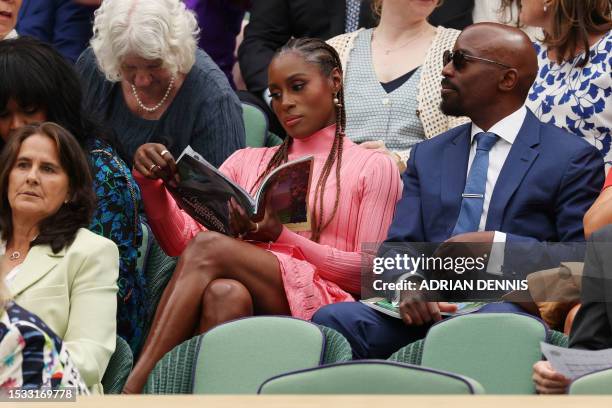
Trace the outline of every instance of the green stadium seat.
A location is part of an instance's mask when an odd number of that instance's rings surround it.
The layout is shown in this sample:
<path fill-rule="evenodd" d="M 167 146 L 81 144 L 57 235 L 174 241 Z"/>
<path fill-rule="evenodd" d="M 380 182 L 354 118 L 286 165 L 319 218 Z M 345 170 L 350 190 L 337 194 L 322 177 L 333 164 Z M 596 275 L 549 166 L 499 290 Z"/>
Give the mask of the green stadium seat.
<path fill-rule="evenodd" d="M 460 375 L 422 367 L 393 362 L 376 360 L 364 360 L 347 362 L 306 369 L 290 373 L 281 374 L 265 381 L 261 386 L 258 392 L 262 394 L 410 394 L 480 394 L 484 393 L 483 387 L 476 381 Z"/>
<path fill-rule="evenodd" d="M 127 342 L 122 338 L 117 336 L 116 341 L 116 346 L 102 379 L 102 383 L 105 394 L 120 394 L 131 370 L 133 365 L 133 357 L 132 352 Z"/>
<path fill-rule="evenodd" d="M 421 365 L 430 368 L 457 373 L 475 379 L 483 386 L 487 394 L 535 394 L 535 387 L 531 379 L 533 363 L 541 359 L 540 342 L 547 341 L 547 329 L 542 321 L 532 316 L 515 313 L 479 313 L 465 315 L 445 320 L 432 326 L 424 340 L 410 344 L 392 355 L 389 360 Z M 566 339 L 562 336 L 555 336 L 556 341 L 561 342 Z"/>
<path fill-rule="evenodd" d="M 612 368 L 584 375 L 574 380 L 570 385 L 568 393 L 574 395 L 608 395 L 612 394 Z"/>
<path fill-rule="evenodd" d="M 318 326 L 302 320 L 286 317 L 263 316 L 237 320 L 221 325 L 202 335 L 193 338 L 183 343 L 168 353 L 158 363 L 148 379 L 144 392 L 150 394 L 217 394 L 221 393 L 240 394 L 255 394 L 260 384 L 266 379 L 281 373 L 319 365 L 324 362 L 348 361 L 351 357 L 351 351 L 347 341 L 336 331 Z"/>

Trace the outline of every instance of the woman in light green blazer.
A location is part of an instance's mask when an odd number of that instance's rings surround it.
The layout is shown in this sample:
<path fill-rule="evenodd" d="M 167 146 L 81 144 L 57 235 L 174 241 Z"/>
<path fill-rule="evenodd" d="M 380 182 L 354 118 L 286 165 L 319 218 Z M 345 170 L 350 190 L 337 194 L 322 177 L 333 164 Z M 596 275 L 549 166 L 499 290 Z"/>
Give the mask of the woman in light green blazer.
<path fill-rule="evenodd" d="M 95 198 L 87 160 L 77 142 L 65 129 L 51 123 L 23 127 L 10 139 L 0 156 L 0 229 L 1 233 L 0 252 L 1 257 L 0 272 L 17 304 L 37 315 L 61 338 L 88 387 L 95 393 L 102 393 L 101 379 L 115 347 L 116 329 L 116 297 L 119 260 L 117 247 L 114 243 L 87 230 L 95 204 Z"/>

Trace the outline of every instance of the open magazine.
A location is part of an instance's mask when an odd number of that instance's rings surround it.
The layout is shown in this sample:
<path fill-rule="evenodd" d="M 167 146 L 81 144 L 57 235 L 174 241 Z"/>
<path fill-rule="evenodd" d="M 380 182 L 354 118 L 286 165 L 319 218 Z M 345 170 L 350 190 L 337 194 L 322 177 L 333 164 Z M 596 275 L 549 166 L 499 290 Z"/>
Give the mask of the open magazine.
<path fill-rule="evenodd" d="M 391 301 L 381 297 L 367 299 L 361 300 L 362 303 L 380 312 L 396 318 L 401 318 L 399 312 L 399 307 L 394 305 Z M 489 302 L 448 302 L 457 305 L 457 311 L 453 313 L 441 312 L 441 316 L 454 316 L 466 314 L 477 311 Z"/>
<path fill-rule="evenodd" d="M 232 197 L 241 205 L 248 215 L 255 218 L 263 217 L 266 204 L 270 201 L 271 207 L 284 225 L 295 231 L 310 229 L 308 199 L 314 156 L 308 156 L 285 163 L 272 171 L 261 183 L 254 197 L 222 173 L 191 148 L 187 146 L 176 162 L 180 181 L 176 183 L 166 183 L 166 187 L 181 208 L 207 229 L 231 236 L 229 220 L 229 202 Z"/>

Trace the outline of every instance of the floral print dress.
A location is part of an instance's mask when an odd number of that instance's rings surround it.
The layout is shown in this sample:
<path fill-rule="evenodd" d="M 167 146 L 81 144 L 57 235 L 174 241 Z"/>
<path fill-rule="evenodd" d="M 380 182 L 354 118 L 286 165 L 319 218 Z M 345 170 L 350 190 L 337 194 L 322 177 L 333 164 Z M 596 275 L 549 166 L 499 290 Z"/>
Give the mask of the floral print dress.
<path fill-rule="evenodd" d="M 0 319 L 0 391 L 5 391 L 12 388 L 29 389 L 55 389 L 70 388 L 78 394 L 90 394 L 77 369 L 72 362 L 68 352 L 62 345 L 62 340 L 43 322 L 39 318 L 12 302 L 8 302 Z"/>
<path fill-rule="evenodd" d="M 141 220 L 139 212 L 141 199 L 140 190 L 126 165 L 109 145 L 97 139 L 90 152 L 90 157 L 94 170 L 94 188 L 98 203 L 89 229 L 93 232 L 112 240 L 118 246 L 120 257 L 120 265 L 118 283 L 117 334 L 127 341 L 134 354 L 137 354 L 143 342 L 145 324 L 149 316 L 146 282 L 143 267 L 138 262 L 143 238 Z"/>
<path fill-rule="evenodd" d="M 611 131 L 612 123 L 612 31 L 609 31 L 596 43 L 591 47 L 588 63 L 583 67 L 578 66 L 585 53 L 576 56 L 573 60 L 559 64 L 548 57 L 548 49 L 542 43 L 535 43 L 538 58 L 539 72 L 527 98 L 526 104 L 542 121 L 556 125 L 584 138 L 600 150 L 608 169 L 612 164 L 612 153 L 611 149 L 612 139 Z"/>

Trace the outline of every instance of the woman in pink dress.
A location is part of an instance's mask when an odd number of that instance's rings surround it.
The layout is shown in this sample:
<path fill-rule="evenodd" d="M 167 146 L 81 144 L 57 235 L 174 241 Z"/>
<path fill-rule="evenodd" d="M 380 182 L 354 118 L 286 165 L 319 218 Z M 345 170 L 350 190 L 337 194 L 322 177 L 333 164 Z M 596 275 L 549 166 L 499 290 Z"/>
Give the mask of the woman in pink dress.
<path fill-rule="evenodd" d="M 344 136 L 345 118 L 343 103 L 341 63 L 335 50 L 318 39 L 294 39 L 282 48 L 273 59 L 269 68 L 269 86 L 273 109 L 289 136 L 281 146 L 270 148 L 248 148 L 235 152 L 219 169 L 249 192 L 259 184 L 263 177 L 280 164 L 307 155 L 314 155 L 312 182 L 308 200 L 312 219 L 310 231 L 294 232 L 283 226 L 273 212 L 267 210 L 262 220 L 254 223 L 234 201 L 230 206 L 232 230 L 240 239 L 208 231 L 183 212 L 165 189 L 161 177 L 175 172 L 175 161 L 163 145 L 147 144 L 138 149 L 135 159 L 135 178 L 141 186 L 147 216 L 157 239 L 169 255 L 180 257 L 176 270 L 161 299 L 152 327 L 141 355 L 125 386 L 125 392 L 140 392 L 156 362 L 168 351 L 194 334 L 203 332 L 223 322 L 255 314 L 290 315 L 307 320 L 322 306 L 332 303 L 353 300 L 359 294 L 362 262 L 361 244 L 379 242 L 384 239 L 401 192 L 400 175 L 394 162 L 383 153 L 359 147 Z"/>

